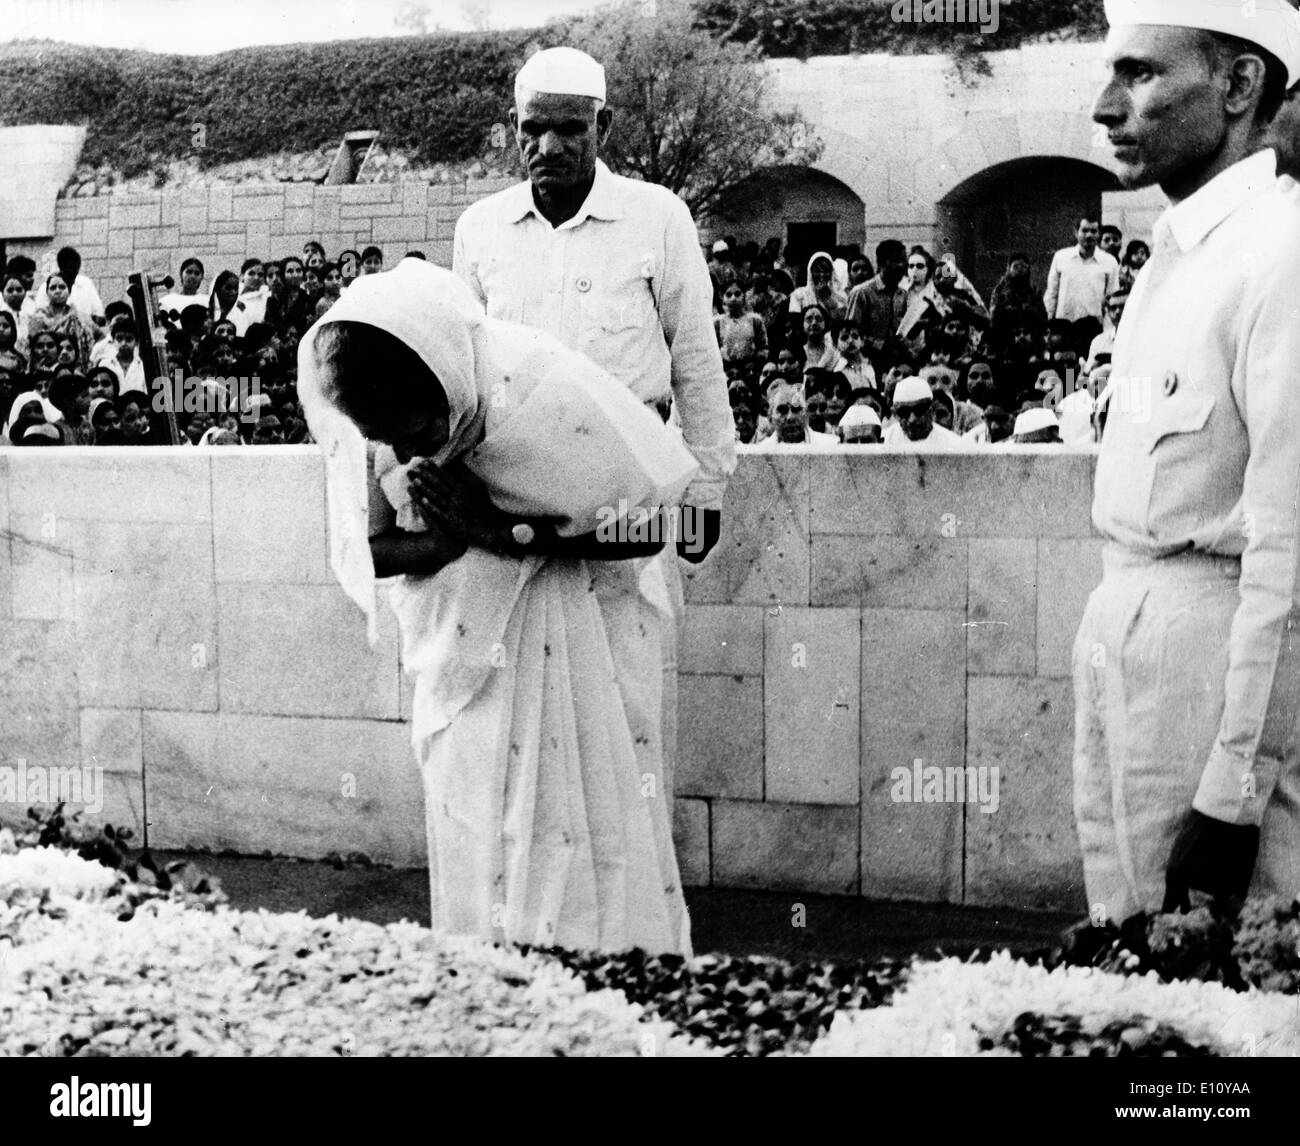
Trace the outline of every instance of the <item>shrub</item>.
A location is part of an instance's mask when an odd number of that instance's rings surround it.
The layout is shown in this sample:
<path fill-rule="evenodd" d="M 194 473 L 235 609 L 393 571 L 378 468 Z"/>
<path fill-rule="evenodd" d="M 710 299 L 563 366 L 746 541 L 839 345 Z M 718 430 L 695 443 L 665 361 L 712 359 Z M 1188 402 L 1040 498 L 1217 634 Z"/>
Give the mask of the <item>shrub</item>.
<path fill-rule="evenodd" d="M 0 125 L 83 122 L 90 127 L 81 160 L 90 166 L 110 165 L 131 178 L 194 154 L 204 167 L 286 151 L 305 152 L 338 142 L 345 130 L 378 129 L 385 149 L 405 151 L 418 163 L 461 161 L 482 153 L 489 145 L 493 123 L 504 121 L 514 73 L 533 47 L 564 43 L 581 24 L 557 20 L 544 28 L 261 47 L 197 57 L 94 48 L 53 42 L 19 41 L 0 45 Z M 1049 33 L 1095 35 L 1102 29 L 1101 0 L 1001 0 L 998 34 L 983 38 L 958 25 L 893 23 L 890 0 L 693 0 L 689 8 L 694 25 L 724 43 L 752 45 L 761 56 L 801 56 L 872 51 L 953 53 L 968 64 L 972 52 L 1008 48 Z M 196 152 L 194 124 L 205 125 L 203 145 Z"/>

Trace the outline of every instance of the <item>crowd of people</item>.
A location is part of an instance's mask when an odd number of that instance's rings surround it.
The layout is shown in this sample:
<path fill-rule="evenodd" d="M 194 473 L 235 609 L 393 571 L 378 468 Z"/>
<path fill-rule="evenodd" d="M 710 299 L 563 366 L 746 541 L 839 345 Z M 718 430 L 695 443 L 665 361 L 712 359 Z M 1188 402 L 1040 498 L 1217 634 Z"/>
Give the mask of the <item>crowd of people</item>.
<path fill-rule="evenodd" d="M 169 444 L 168 406 L 173 407 L 181 443 L 193 446 L 299 443 L 311 440 L 296 395 L 296 353 L 301 336 L 355 278 L 383 270 L 383 253 L 378 247 L 343 251 L 331 260 L 320 243 L 312 241 L 299 254 L 273 260 L 245 259 L 238 273 L 223 269 L 210 281 L 202 260 L 190 256 L 179 266 L 179 278 L 155 289 L 156 314 L 164 333 L 167 377 L 159 377 L 157 360 L 144 361 L 137 313 L 125 298 L 104 303 L 93 280 L 82 271 L 80 253 L 68 246 L 57 252 L 54 271 L 38 282 L 36 261 L 20 254 L 5 263 L 0 301 L 0 445 L 12 446 Z"/>
<path fill-rule="evenodd" d="M 1098 441 L 1107 403 L 1111 350 L 1133 279 L 1149 256 L 1147 243 L 1135 239 L 1124 249 L 1120 230 L 1086 217 L 1079 222 L 1075 245 L 1056 253 L 1044 289 L 1031 279 L 1029 255 L 1014 253 L 987 303 L 949 254 L 938 260 L 924 247 L 886 239 L 875 250 L 875 263 L 855 245 L 815 254 L 799 269 L 778 239 L 740 244 L 732 237 L 717 240 L 706 254 L 715 294 L 715 326 L 726 369 L 739 442 L 762 452 L 793 445 L 821 447 L 880 444 L 904 448 L 963 449 L 1006 442 L 1083 444 Z"/>
<path fill-rule="evenodd" d="M 802 269 L 793 267 L 777 238 L 760 246 L 721 238 L 706 254 L 714 289 L 714 323 L 726 370 L 738 444 L 761 452 L 798 444 L 828 448 L 880 444 L 905 448 L 960 449 L 1004 443 L 1089 443 L 1098 440 L 1105 413 L 1111 348 L 1133 278 L 1150 253 L 1138 239 L 1123 250 L 1119 229 L 1081 219 L 1075 245 L 1056 253 L 1045 289 L 1032 282 L 1028 255 L 1013 255 L 987 303 L 949 254 L 938 260 L 925 247 L 884 240 L 872 260 L 855 245 L 813 254 Z M 357 277 L 384 270 L 384 254 L 378 247 L 329 254 L 314 240 L 300 254 L 265 261 L 252 257 L 210 279 L 202 260 L 190 256 L 156 298 L 170 376 L 185 379 L 185 388 L 163 385 L 141 356 L 137 315 L 123 298 L 105 304 L 73 247 L 58 251 L 55 270 L 38 283 L 34 259 L 15 255 L 5 266 L 0 302 L 0 416 L 4 445 L 109 445 L 166 443 L 168 395 L 183 445 L 294 444 L 311 440 L 295 391 L 298 340 Z"/>

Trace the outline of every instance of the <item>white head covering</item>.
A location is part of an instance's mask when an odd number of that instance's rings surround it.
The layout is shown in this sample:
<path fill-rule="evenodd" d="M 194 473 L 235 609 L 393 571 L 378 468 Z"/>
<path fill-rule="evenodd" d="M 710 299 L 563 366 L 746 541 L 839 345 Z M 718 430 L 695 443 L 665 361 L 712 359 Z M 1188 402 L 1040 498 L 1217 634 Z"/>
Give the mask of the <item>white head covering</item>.
<path fill-rule="evenodd" d="M 1018 415 L 1014 427 L 1014 436 L 1019 437 L 1051 428 L 1059 428 L 1059 423 L 1055 413 L 1045 408 L 1031 408 Z"/>
<path fill-rule="evenodd" d="M 925 380 L 916 376 L 908 376 L 897 383 L 892 400 L 894 405 L 907 404 L 917 404 L 933 400 L 933 391 Z"/>
<path fill-rule="evenodd" d="M 873 408 L 868 405 L 858 403 L 849 408 L 838 423 L 840 428 L 845 429 L 860 426 L 872 426 L 880 428 L 882 424 L 879 416 Z"/>
<path fill-rule="evenodd" d="M 603 104 L 606 100 L 606 84 L 604 68 L 588 54 L 572 47 L 556 47 L 539 51 L 529 58 L 516 76 L 515 85 L 516 103 L 523 102 L 528 93 L 537 93 L 581 96 L 595 99 Z"/>
<path fill-rule="evenodd" d="M 369 545 L 367 448 L 358 427 L 333 404 L 317 361 L 316 340 L 324 326 L 343 321 L 367 324 L 394 336 L 422 359 L 447 395 L 449 439 L 430 459 L 439 467 L 459 459 L 484 482 L 494 503 L 506 513 L 556 519 L 556 532 L 568 537 L 595 530 L 603 507 L 658 497 L 654 504 L 671 504 L 699 467 L 683 443 L 665 430 L 659 418 L 591 361 L 542 332 L 487 318 L 461 278 L 424 260 L 407 258 L 390 271 L 360 278 L 300 341 L 298 395 L 312 435 L 325 453 L 332 567 L 343 588 L 369 617 L 372 644 L 376 637 L 374 571 Z M 449 589 L 436 619 L 426 618 L 421 627 L 438 633 L 423 642 L 426 649 L 456 646 L 456 618 L 483 639 L 506 623 L 510 595 L 520 581 L 519 565 L 472 550 L 437 576 L 443 585 L 462 584 L 464 591 Z M 444 662 L 446 698 L 437 706 L 444 716 L 462 703 L 488 661 L 453 671 Z"/>
<path fill-rule="evenodd" d="M 333 409 L 321 390 L 322 378 L 316 367 L 314 344 L 316 335 L 327 325 L 347 321 L 371 325 L 390 333 L 416 352 L 436 377 L 446 395 L 449 411 L 449 440 L 433 459 L 440 465 L 455 458 L 468 447 L 467 438 L 479 418 L 482 401 L 492 396 L 478 393 L 476 338 L 481 336 L 485 315 L 461 279 L 423 259 L 403 258 L 392 271 L 358 277 L 325 316 L 321 317 L 301 340 L 299 351 L 299 396 L 306 413 L 310 404 L 319 413 L 324 406 Z M 324 441 L 312 425 L 317 441 Z"/>
<path fill-rule="evenodd" d="M 30 390 L 20 394 L 15 398 L 4 428 L 4 439 L 8 442 L 10 431 L 19 418 L 21 412 L 25 406 L 33 402 L 40 403 L 42 415 L 47 421 L 52 423 L 62 420 L 63 415 L 48 399 L 44 398 L 36 390 Z"/>
<path fill-rule="evenodd" d="M 1178 0 L 1104 0 L 1108 23 L 1112 28 L 1139 25 L 1173 26 L 1205 30 L 1239 38 L 1266 50 L 1278 58 L 1287 69 L 1289 87 L 1300 81 L 1300 12 L 1285 0 Z"/>

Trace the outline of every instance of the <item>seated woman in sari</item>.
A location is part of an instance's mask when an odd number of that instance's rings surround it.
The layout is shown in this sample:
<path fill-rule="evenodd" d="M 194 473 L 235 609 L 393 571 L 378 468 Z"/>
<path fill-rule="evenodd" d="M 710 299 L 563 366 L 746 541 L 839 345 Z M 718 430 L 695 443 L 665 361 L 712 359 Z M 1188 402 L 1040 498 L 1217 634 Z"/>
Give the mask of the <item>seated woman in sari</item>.
<path fill-rule="evenodd" d="M 624 387 L 546 333 L 486 318 L 458 278 L 421 260 L 407 258 L 393 271 L 359 278 L 303 339 L 299 352 L 299 396 L 312 432 L 326 454 L 333 570 L 375 627 L 375 577 L 396 577 L 390 596 L 401 627 L 404 668 L 414 677 L 413 739 L 425 789 L 433 927 L 448 933 L 569 948 L 690 953 L 689 927 L 662 789 L 660 727 L 662 632 L 671 612 L 657 553 L 663 533 L 644 541 L 622 523 L 648 521 L 679 498 L 697 465 L 683 444 Z"/>

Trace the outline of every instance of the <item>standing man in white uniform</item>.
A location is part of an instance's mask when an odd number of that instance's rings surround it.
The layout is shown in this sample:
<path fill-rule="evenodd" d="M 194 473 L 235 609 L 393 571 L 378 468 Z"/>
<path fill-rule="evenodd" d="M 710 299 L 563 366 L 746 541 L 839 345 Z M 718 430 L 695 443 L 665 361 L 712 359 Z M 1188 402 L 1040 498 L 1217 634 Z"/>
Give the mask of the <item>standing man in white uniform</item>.
<path fill-rule="evenodd" d="M 673 399 L 686 444 L 700 464 L 699 474 L 685 494 L 679 555 L 698 564 L 718 540 L 725 483 L 735 467 L 735 435 L 722 360 L 713 326 L 712 284 L 688 207 L 667 188 L 614 175 L 597 156 L 612 127 L 603 67 L 586 53 L 562 46 L 535 53 L 519 72 L 509 117 L 529 180 L 469 206 L 456 226 L 453 268 L 482 302 L 489 316 L 547 330 L 571 347 L 586 354 L 648 404 L 658 406 Z M 676 627 L 665 625 L 663 716 L 664 790 L 670 796 L 676 736 Z M 661 557 L 676 618 L 682 617 L 681 586 L 671 548 Z"/>
<path fill-rule="evenodd" d="M 1089 601 L 1073 652 L 1076 700 L 1075 809 L 1092 920 L 1119 922 L 1136 913 L 1186 908 L 1194 891 L 1229 898 L 1272 893 L 1288 901 L 1300 891 L 1300 354 L 1300 212 L 1277 179 L 1275 154 L 1261 143 L 1286 87 L 1300 78 L 1300 29 L 1286 0 L 1257 0 L 1249 6 L 1212 0 L 1107 0 L 1109 80 L 1095 103 L 1094 118 L 1107 129 L 1126 189 L 1158 184 L 1173 203 L 1156 224 L 1153 255 L 1134 287 L 1114 348 L 1111 401 L 1095 479 L 1094 524 L 1107 539 L 1102 582 Z"/>

